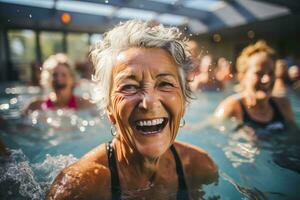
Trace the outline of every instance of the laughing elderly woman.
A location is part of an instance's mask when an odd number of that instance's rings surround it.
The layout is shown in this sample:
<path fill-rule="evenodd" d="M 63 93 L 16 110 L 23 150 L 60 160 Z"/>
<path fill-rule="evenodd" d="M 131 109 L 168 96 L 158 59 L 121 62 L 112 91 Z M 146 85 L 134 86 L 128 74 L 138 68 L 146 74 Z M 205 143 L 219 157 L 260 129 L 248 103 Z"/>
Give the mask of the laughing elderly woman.
<path fill-rule="evenodd" d="M 151 26 L 147 23 L 138 21 L 128 21 L 107 33 L 102 43 L 93 50 L 91 54 L 96 71 L 95 78 L 99 85 L 100 105 L 107 115 L 111 123 L 115 128 L 115 136 L 112 142 L 98 146 L 75 163 L 61 172 L 54 182 L 46 199 L 161 199 L 198 199 L 201 194 L 200 189 L 202 184 L 212 183 L 217 177 L 217 167 L 205 151 L 193 146 L 175 140 L 190 94 L 186 80 L 186 76 L 190 61 L 186 56 L 181 35 L 177 28 L 166 28 L 162 26 Z"/>

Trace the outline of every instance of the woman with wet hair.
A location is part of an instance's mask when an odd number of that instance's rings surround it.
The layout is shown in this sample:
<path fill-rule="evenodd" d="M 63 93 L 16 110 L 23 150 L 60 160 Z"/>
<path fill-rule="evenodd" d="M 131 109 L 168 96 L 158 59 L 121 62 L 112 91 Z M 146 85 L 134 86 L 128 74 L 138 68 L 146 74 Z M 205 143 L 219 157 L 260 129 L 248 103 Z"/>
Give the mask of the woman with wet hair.
<path fill-rule="evenodd" d="M 55 180 L 48 194 L 46 199 L 197 199 L 201 197 L 200 185 L 210 183 L 217 178 L 217 167 L 205 151 L 197 147 L 180 142 L 175 140 L 179 128 L 182 123 L 186 106 L 191 94 L 186 79 L 186 75 L 191 62 L 186 56 L 181 34 L 177 28 L 166 28 L 161 25 L 153 27 L 146 22 L 132 20 L 121 24 L 106 34 L 104 40 L 94 48 L 91 54 L 94 65 L 96 69 L 94 79 L 98 84 L 98 99 L 100 107 L 107 115 L 112 127 L 113 141 L 100 145 L 84 156 L 77 162 L 63 170 Z"/>
<path fill-rule="evenodd" d="M 60 53 L 55 55 L 51 55 L 44 63 L 42 68 L 41 77 L 41 84 L 46 92 L 50 92 L 47 97 L 38 97 L 34 99 L 25 107 L 24 112 L 27 114 L 35 110 L 47 110 L 64 108 L 69 109 L 82 109 L 91 107 L 92 105 L 89 101 L 80 97 L 75 96 L 73 92 L 75 85 L 75 75 L 73 70 L 69 62 L 68 57 L 64 54 Z"/>
<path fill-rule="evenodd" d="M 227 119 L 233 117 L 249 128 L 264 130 L 259 132 L 256 131 L 257 135 L 265 136 L 277 132 L 281 133 L 284 129 L 295 127 L 295 124 L 291 106 L 287 98 L 283 97 L 273 97 L 272 94 L 275 78 L 274 69 L 274 58 L 273 60 L 274 51 L 263 41 L 258 41 L 258 42 L 245 48 L 238 59 L 238 72 L 242 75 L 240 81 L 241 88 L 240 92 L 225 99 L 218 107 L 214 115 L 219 119 Z"/>

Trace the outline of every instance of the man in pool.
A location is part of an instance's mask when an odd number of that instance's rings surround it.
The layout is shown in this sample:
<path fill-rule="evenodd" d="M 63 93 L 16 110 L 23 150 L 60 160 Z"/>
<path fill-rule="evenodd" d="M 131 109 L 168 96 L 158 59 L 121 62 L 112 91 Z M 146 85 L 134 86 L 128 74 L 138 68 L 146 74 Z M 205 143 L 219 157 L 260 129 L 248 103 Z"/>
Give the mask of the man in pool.
<path fill-rule="evenodd" d="M 191 63 L 184 49 L 181 34 L 177 28 L 166 28 L 162 26 L 151 26 L 147 23 L 133 20 L 119 25 L 105 35 L 104 39 L 92 52 L 92 58 L 96 71 L 95 77 L 99 87 L 99 102 L 101 109 L 105 110 L 113 127 L 112 132 L 115 136 L 112 142 L 100 145 L 84 156 L 77 162 L 63 170 L 56 178 L 46 198 L 49 199 L 174 199 L 198 199 L 202 196 L 201 185 L 210 183 L 217 179 L 218 174 L 216 165 L 205 151 L 197 147 L 180 142 L 175 140 L 186 106 L 191 94 L 186 80 L 186 76 Z"/>
<path fill-rule="evenodd" d="M 60 53 L 55 55 L 50 56 L 44 63 L 41 75 L 41 85 L 46 89 L 51 89 L 53 90 L 46 98 L 42 97 L 38 97 L 33 100 L 24 108 L 25 115 L 35 110 L 43 110 L 64 108 L 71 109 L 82 109 L 92 107 L 92 104 L 87 100 L 83 98 L 75 96 L 73 93 L 73 90 L 75 86 L 75 75 L 69 63 L 66 55 Z"/>

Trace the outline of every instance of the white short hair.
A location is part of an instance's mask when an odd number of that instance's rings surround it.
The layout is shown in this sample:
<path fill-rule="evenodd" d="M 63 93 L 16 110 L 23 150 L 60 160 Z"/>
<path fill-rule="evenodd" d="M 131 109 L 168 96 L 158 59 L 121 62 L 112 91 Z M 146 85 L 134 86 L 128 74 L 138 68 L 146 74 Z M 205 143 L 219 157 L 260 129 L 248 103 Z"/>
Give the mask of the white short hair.
<path fill-rule="evenodd" d="M 102 41 L 95 45 L 90 54 L 95 69 L 95 73 L 92 80 L 96 82 L 96 96 L 95 100 L 98 104 L 101 110 L 105 112 L 106 109 L 109 103 L 109 98 L 112 82 L 112 70 L 118 54 L 123 51 L 133 47 L 154 48 L 161 48 L 167 51 L 172 56 L 178 67 L 182 90 L 187 103 L 191 97 L 191 91 L 187 79 L 187 74 L 191 64 L 191 60 L 186 54 L 185 39 L 179 29 L 174 27 L 165 27 L 162 25 L 154 26 L 150 23 L 137 20 L 131 20 L 124 23 L 121 23 L 113 29 L 105 34 L 104 38 Z"/>

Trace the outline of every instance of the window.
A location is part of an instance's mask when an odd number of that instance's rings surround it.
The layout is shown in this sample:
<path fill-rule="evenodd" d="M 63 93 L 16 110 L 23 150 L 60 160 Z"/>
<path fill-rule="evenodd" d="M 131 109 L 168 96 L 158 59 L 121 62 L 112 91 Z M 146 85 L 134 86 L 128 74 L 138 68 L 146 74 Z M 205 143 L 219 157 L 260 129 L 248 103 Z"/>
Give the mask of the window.
<path fill-rule="evenodd" d="M 70 60 L 74 63 L 80 62 L 84 62 L 87 57 L 89 50 L 89 35 L 85 33 L 84 34 L 68 33 L 67 38 L 67 53 L 69 57 Z"/>
<path fill-rule="evenodd" d="M 36 57 L 36 52 L 35 48 L 36 44 L 35 39 L 35 32 L 31 30 L 9 30 L 8 33 L 8 38 L 10 54 L 10 59 L 12 63 L 13 68 L 13 72 L 14 71 L 18 72 L 19 80 L 24 81 L 29 81 L 31 77 L 31 70 L 30 65 L 35 61 Z"/>
<path fill-rule="evenodd" d="M 45 61 L 49 56 L 54 54 L 63 52 L 63 33 L 55 32 L 50 32 L 42 31 L 40 35 L 40 40 L 42 56 L 42 60 Z"/>

